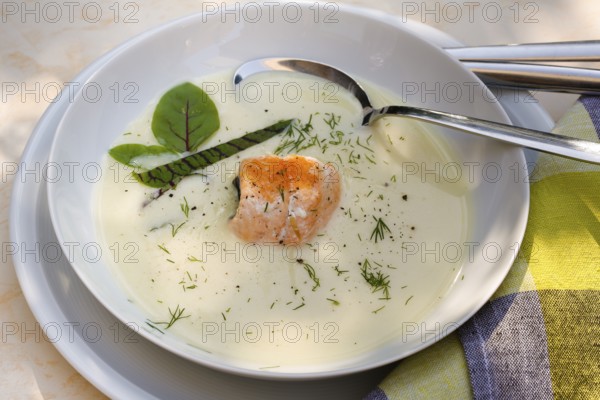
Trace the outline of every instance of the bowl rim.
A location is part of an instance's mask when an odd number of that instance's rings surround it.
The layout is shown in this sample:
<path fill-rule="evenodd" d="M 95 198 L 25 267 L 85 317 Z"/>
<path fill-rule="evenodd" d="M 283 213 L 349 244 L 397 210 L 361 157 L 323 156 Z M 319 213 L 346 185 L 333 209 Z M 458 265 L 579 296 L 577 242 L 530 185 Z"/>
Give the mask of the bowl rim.
<path fill-rule="evenodd" d="M 215 363 L 211 361 L 198 358 L 180 349 L 175 349 L 158 336 L 143 329 L 139 329 L 138 333 L 151 342 L 181 357 L 224 372 L 261 379 L 294 380 L 303 380 L 328 378 L 360 372 L 378 367 L 411 355 L 429 346 L 440 339 L 423 341 L 417 346 L 400 357 L 391 355 L 389 357 L 376 362 L 338 369 L 316 372 L 281 372 L 266 370 L 257 370 L 234 366 L 226 363 Z M 196 21 L 204 15 L 200 13 L 194 13 L 165 23 L 134 36 L 110 51 L 111 57 L 116 57 L 164 32 Z M 339 10 L 362 18 L 366 18 L 378 22 L 383 22 L 423 42 L 425 41 L 412 31 L 404 27 L 405 22 L 400 22 L 397 16 L 390 15 L 382 11 L 352 5 L 340 4 Z M 70 262 L 71 266 L 84 284 L 96 299 L 120 321 L 124 321 L 121 312 L 99 295 L 95 286 L 90 280 L 74 262 Z M 63 251 L 69 250 L 64 248 L 65 241 L 59 228 L 58 218 L 54 210 L 59 206 L 56 202 L 56 197 L 53 193 L 53 185 L 48 185 L 48 203 L 52 224 Z M 529 208 L 529 187 L 526 183 L 520 186 L 525 190 L 524 215 L 520 221 L 519 226 L 515 226 L 515 231 L 519 232 L 517 236 L 522 240 L 525 230 Z M 444 337 L 452 332 L 480 309 L 490 297 L 483 296 L 477 307 L 458 321 L 455 327 L 444 332 Z M 496 102 L 496 111 L 498 118 L 510 123 L 508 116 L 500 104 Z M 472 79 L 481 82 L 472 72 L 468 70 L 457 60 L 447 55 L 448 61 L 461 66 L 462 70 L 470 75 Z M 105 63 L 99 66 L 85 82 L 92 80 L 94 75 L 102 70 L 110 63 L 110 59 Z M 57 140 L 53 140 L 50 152 L 49 161 L 55 160 L 55 154 Z M 302 0 L 296 3 L 303 7 L 314 6 L 314 2 Z M 59 132 L 68 114 L 68 108 L 63 115 L 57 129 Z M 522 149 L 518 149 L 518 158 L 525 164 L 525 157 Z M 440 53 L 444 52 L 438 47 L 427 42 L 429 46 L 436 49 Z M 501 284 L 509 270 L 509 266 L 497 286 Z M 482 87 L 493 96 L 489 90 L 481 83 Z M 514 261 L 516 255 L 510 261 L 510 266 Z"/>

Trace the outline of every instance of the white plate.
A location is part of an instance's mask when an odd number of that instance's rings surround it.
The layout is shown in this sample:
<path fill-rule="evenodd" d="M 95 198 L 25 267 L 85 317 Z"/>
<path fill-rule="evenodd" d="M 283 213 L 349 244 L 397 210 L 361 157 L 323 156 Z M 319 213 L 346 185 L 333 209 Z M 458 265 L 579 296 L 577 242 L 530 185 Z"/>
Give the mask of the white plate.
<path fill-rule="evenodd" d="M 41 325 L 56 324 L 64 327 L 64 333 L 68 332 L 69 323 L 76 322 L 75 335 L 71 337 L 65 335 L 54 344 L 77 370 L 107 395 L 122 398 L 280 398 L 285 394 L 285 398 L 359 398 L 385 374 L 385 369 L 374 370 L 350 377 L 304 382 L 279 382 L 261 381 L 229 375 L 208 369 L 175 356 L 152 344 L 135 334 L 128 334 L 115 318 L 98 303 L 81 282 L 63 257 L 58 261 L 43 259 L 41 264 L 15 258 L 14 262 L 21 286 L 31 308 Z M 32 248 L 37 242 L 41 247 L 56 247 L 57 243 L 49 218 L 46 200 L 46 186 L 23 176 L 15 181 L 11 213 L 11 240 Z M 21 161 L 26 165 L 48 162 L 48 147 L 53 139 L 57 125 L 68 105 L 66 97 L 49 107 L 33 133 Z M 550 119 L 537 104 L 523 102 L 511 97 L 503 96 L 501 102 L 516 124 L 544 130 L 553 128 Z M 410 28 L 440 45 L 453 44 L 451 39 L 432 29 L 418 24 L 409 24 Z M 77 77 L 77 82 L 84 82 L 97 68 L 114 54 L 115 50 L 92 65 Z M 95 342 L 95 330 L 98 326 L 102 331 L 101 339 Z"/>

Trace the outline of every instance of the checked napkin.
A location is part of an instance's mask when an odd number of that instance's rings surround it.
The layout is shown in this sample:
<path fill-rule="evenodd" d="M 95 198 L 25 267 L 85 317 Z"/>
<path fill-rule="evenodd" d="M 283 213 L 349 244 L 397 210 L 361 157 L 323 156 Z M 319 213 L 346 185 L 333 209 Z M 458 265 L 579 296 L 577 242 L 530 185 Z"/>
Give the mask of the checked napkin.
<path fill-rule="evenodd" d="M 486 305 L 457 331 L 433 346 L 400 362 L 388 377 L 366 396 L 367 400 L 435 399 L 600 399 L 600 166 L 540 153 L 531 178 L 531 204 L 527 228 L 519 254 L 505 281 Z M 558 123 L 554 133 L 595 141 L 600 139 L 600 98 L 582 97 Z"/>

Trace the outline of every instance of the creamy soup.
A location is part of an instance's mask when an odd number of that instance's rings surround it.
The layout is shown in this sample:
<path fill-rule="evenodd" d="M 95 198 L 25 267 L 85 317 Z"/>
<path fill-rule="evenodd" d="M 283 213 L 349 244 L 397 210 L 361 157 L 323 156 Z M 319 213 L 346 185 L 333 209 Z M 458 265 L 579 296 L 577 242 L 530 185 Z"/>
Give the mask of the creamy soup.
<path fill-rule="evenodd" d="M 385 118 L 371 127 L 361 127 L 361 107 L 350 94 L 314 77 L 278 73 L 257 75 L 235 95 L 232 90 L 231 71 L 192 82 L 209 94 L 217 108 L 222 125 L 199 149 L 209 148 L 284 119 L 298 118 L 297 127 L 292 134 L 278 135 L 182 180 L 177 187 L 148 202 L 149 196 L 156 191 L 130 178 L 132 170 L 107 156 L 104 167 L 114 173 L 106 174 L 98 193 L 98 226 L 106 247 L 122 249 L 111 268 L 132 301 L 144 310 L 148 318 L 143 328 L 160 335 L 172 333 L 194 347 L 222 355 L 247 367 L 299 372 L 306 366 L 357 356 L 399 335 L 409 325 L 418 324 L 460 276 L 461 260 L 439 257 L 440 244 L 465 242 L 468 228 L 468 200 L 460 184 L 446 185 L 432 173 L 428 180 L 421 174 L 410 173 L 415 165 L 438 165 L 452 161 L 452 154 L 442 140 L 421 126 L 402 118 Z M 276 153 L 280 155 L 301 154 L 335 166 L 341 179 L 341 198 L 328 223 L 307 243 L 287 245 L 276 243 L 248 243 L 239 239 L 229 225 L 238 205 L 238 193 L 233 183 L 243 159 Z M 157 144 L 150 127 L 155 104 L 151 104 L 115 143 Z M 400 100 L 383 90 L 367 84 L 367 90 L 375 105 L 400 104 Z M 181 156 L 163 155 L 139 160 L 147 168 L 165 163 Z"/>

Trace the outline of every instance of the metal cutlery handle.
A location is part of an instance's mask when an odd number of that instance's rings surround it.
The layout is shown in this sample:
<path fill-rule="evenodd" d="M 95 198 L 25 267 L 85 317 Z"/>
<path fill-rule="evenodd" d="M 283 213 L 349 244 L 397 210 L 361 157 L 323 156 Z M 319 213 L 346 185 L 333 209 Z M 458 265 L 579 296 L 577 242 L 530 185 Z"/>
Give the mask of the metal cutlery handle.
<path fill-rule="evenodd" d="M 600 70 L 535 64 L 480 62 L 463 62 L 464 66 L 471 70 L 485 83 L 490 86 L 531 89 L 546 91 L 562 92 L 595 95 L 600 94 Z"/>
<path fill-rule="evenodd" d="M 388 115 L 394 115 L 416 119 L 472 133 L 541 151 L 579 160 L 600 164 L 600 143 L 593 142 L 534 130 L 516 127 L 504 124 L 442 112 L 418 108 L 401 106 L 388 106 L 373 111 L 367 114 L 364 122 L 369 123 Z"/>
<path fill-rule="evenodd" d="M 445 50 L 462 61 L 502 61 L 525 62 L 554 62 L 577 61 L 600 61 L 600 40 L 558 42 L 502 45 L 446 48 Z"/>

